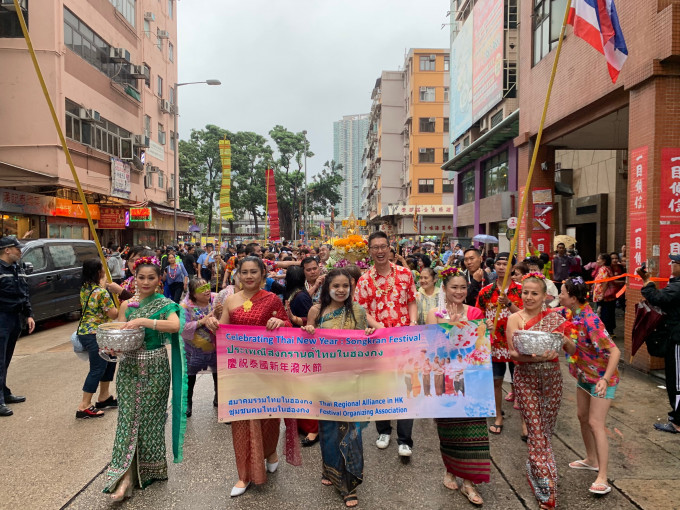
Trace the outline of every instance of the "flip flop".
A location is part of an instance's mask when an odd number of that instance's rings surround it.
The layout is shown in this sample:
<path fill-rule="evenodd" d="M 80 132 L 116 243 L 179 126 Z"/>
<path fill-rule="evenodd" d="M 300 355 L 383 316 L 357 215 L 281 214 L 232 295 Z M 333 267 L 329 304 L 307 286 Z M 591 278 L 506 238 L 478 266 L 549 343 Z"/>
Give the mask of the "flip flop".
<path fill-rule="evenodd" d="M 672 423 L 669 422 L 661 424 L 659 423 L 654 423 L 654 428 L 657 430 L 666 432 L 674 434 L 676 434 L 680 433 L 675 427 Z"/>
<path fill-rule="evenodd" d="M 503 425 L 502 424 L 500 425 L 494 424 L 489 427 L 489 431 L 494 434 L 496 435 L 500 435 L 501 434 L 503 429 Z M 498 430 L 496 431 L 491 429 L 494 428 Z"/>
<path fill-rule="evenodd" d="M 573 469 L 580 470 L 584 470 L 599 471 L 599 467 L 595 467 L 587 464 L 581 460 L 577 460 L 570 463 L 569 462 L 569 467 Z"/>
<path fill-rule="evenodd" d="M 595 484 L 595 483 L 590 486 L 589 490 L 590 492 L 595 494 L 602 495 L 608 494 L 612 490 L 611 486 L 608 485 L 603 483 L 599 483 Z"/>

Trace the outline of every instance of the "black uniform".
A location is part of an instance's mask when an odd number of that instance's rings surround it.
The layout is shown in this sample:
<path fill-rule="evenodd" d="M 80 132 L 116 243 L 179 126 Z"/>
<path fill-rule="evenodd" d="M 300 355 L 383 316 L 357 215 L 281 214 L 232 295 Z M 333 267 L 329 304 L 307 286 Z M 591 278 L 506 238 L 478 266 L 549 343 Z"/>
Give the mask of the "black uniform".
<path fill-rule="evenodd" d="M 27 282 L 23 264 L 9 264 L 0 259 L 0 399 L 0 404 L 5 404 L 7 399 L 11 396 L 11 391 L 6 385 L 7 371 L 12 358 L 16 343 L 20 335 L 25 319 L 33 316 L 30 302 Z"/>

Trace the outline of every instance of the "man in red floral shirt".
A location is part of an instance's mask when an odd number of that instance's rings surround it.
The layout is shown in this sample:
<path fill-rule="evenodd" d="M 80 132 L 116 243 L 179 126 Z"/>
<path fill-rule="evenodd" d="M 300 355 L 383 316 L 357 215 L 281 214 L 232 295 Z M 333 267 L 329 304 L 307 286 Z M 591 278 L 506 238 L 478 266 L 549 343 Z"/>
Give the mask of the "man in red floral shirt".
<path fill-rule="evenodd" d="M 486 319 L 495 320 L 498 302 L 502 304 L 496 328 L 492 335 L 492 345 L 491 350 L 496 410 L 496 416 L 495 423 L 488 429 L 495 434 L 501 434 L 503 426 L 502 405 L 502 386 L 507 362 L 511 363 L 506 336 L 506 330 L 508 318 L 511 314 L 520 310 L 522 306 L 521 287 L 509 278 L 508 292 L 502 293 L 500 287 L 502 286 L 506 270 L 508 270 L 509 253 L 503 252 L 496 256 L 494 268 L 498 276 L 495 282 L 481 289 L 477 298 L 476 307 L 483 311 Z M 515 262 L 513 256 L 512 265 Z"/>
<path fill-rule="evenodd" d="M 355 299 L 367 312 L 386 327 L 417 326 L 416 286 L 411 271 L 405 267 L 397 266 L 389 261 L 390 249 L 387 235 L 383 232 L 375 232 L 368 237 L 368 245 L 374 266 L 359 278 L 356 288 Z M 413 419 L 397 420 L 398 450 L 399 455 L 403 457 L 410 457 L 412 453 L 413 442 L 411 436 L 413 424 Z M 387 448 L 390 442 L 391 428 L 391 422 L 387 421 L 376 421 L 376 426 L 379 436 L 375 446 L 381 449 Z"/>

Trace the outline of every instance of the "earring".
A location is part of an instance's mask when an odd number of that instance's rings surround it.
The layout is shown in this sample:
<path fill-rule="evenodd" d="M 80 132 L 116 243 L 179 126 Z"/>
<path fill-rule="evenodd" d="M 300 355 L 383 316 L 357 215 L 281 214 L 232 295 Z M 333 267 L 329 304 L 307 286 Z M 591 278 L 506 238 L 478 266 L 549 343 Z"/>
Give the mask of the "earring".
<path fill-rule="evenodd" d="M 241 290 L 243 289 L 243 285 L 240 281 L 238 285 L 240 291 Z"/>

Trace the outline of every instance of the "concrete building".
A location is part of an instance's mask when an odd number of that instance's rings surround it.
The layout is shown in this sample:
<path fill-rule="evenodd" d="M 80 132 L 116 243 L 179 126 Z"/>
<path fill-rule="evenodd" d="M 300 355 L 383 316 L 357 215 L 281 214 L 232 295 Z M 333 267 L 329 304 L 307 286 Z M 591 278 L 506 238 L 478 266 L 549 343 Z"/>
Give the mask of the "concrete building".
<path fill-rule="evenodd" d="M 516 0 L 497 1 L 493 0 L 452 0 L 450 9 L 451 23 L 451 80 L 452 86 L 450 108 L 450 157 L 443 167 L 445 176 L 453 182 L 454 194 L 454 237 L 467 245 L 475 234 L 489 234 L 499 238 L 499 250 L 507 252 L 510 243 L 506 236 L 508 218 L 516 215 L 517 181 L 517 151 L 512 140 L 518 135 L 519 121 L 517 79 L 517 59 L 520 49 L 517 30 L 518 14 Z"/>
<path fill-rule="evenodd" d="M 342 120 L 334 122 L 334 159 L 336 163 L 342 164 L 344 180 L 341 189 L 342 201 L 340 209 L 340 218 L 346 218 L 353 212 L 356 218 L 360 217 L 362 159 L 369 122 L 369 114 L 345 115 Z"/>
<path fill-rule="evenodd" d="M 676 114 L 680 100 L 680 43 L 677 37 L 680 27 L 677 2 L 617 0 L 618 18 L 630 53 L 616 82 L 612 83 L 604 57 L 568 28 L 562 49 L 538 155 L 539 167 L 528 195 L 530 213 L 535 209 L 535 190 L 563 188 L 564 170 L 571 170 L 572 191 L 581 195 L 573 198 L 558 195 L 552 204 L 552 226 L 574 230 L 580 252 L 596 242 L 599 251 L 618 251 L 623 240 L 618 232 L 619 225 L 625 225 L 628 273 L 645 261 L 654 276 L 668 277 L 670 273 L 668 254 L 680 252 L 680 244 L 674 240 L 680 235 L 680 173 L 673 162 L 680 157 L 680 117 Z M 541 116 L 544 97 L 553 64 L 560 23 L 567 1 L 552 2 L 531 0 L 520 0 L 519 35 L 522 49 L 518 67 L 521 115 L 518 135 L 514 142 L 518 150 L 518 182 L 526 181 Z M 632 279 L 627 283 L 625 352 L 622 359 L 629 362 L 635 303 L 641 301 L 639 280 Z M 645 370 L 661 367 L 663 359 L 648 357 L 644 345 L 633 361 L 634 365 Z M 611 189 L 617 193 L 612 205 Z M 627 199 L 622 199 L 623 190 L 628 190 Z"/>
<path fill-rule="evenodd" d="M 103 242 L 157 245 L 171 242 L 173 227 L 173 203 L 176 193 L 176 177 L 173 173 L 175 135 L 172 131 L 177 75 L 177 29 L 175 0 L 109 0 L 40 2 L 21 0 L 33 44 L 80 180 Z M 21 236 L 33 229 L 32 237 L 64 237 L 91 238 L 74 183 L 37 78 L 11 2 L 3 2 L 0 11 L 0 116 L 6 128 L 0 131 L 0 214 L 3 233 Z M 179 212 L 178 232 L 186 232 L 191 214 Z"/>

